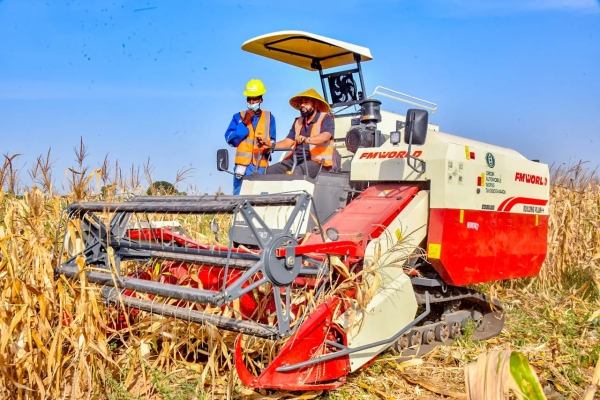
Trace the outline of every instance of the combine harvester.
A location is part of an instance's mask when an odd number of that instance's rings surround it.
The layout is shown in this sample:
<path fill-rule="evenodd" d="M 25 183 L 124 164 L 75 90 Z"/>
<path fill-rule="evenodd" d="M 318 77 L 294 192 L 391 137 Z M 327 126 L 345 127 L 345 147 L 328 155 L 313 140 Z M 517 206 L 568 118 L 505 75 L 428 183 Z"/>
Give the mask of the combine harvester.
<path fill-rule="evenodd" d="M 319 71 L 324 95 L 335 112 L 335 145 L 343 160 L 337 172 L 321 171 L 315 179 L 299 175 L 255 175 L 244 177 L 241 196 L 137 196 L 122 202 L 81 202 L 67 206 L 61 236 L 65 239 L 57 254 L 56 273 L 74 279 L 86 265 L 87 280 L 102 286 L 103 299 L 116 307 L 123 304 L 129 316 L 143 311 L 238 332 L 234 353 L 237 373 L 245 386 L 289 390 L 331 389 L 344 384 L 347 375 L 371 363 L 383 352 L 394 349 L 404 357 L 422 355 L 439 344 L 452 342 L 470 319 L 475 323 L 474 341 L 498 335 L 505 321 L 501 304 L 467 285 L 538 275 L 547 250 L 549 186 L 549 166 L 527 159 L 516 151 L 440 132 L 439 127 L 428 123 L 428 115 L 437 109 L 435 104 L 379 86 L 366 97 L 361 64 L 372 59 L 369 49 L 305 32 L 287 31 L 260 36 L 244 43 L 241 49 L 312 71 Z M 220 214 L 230 214 L 229 246 L 194 241 L 186 232 Z M 404 116 L 380 109 L 378 96 L 413 106 Z M 247 348 L 258 340 L 277 347 L 270 357 Z M 228 151 L 218 150 L 217 162 L 219 171 L 228 171 Z"/>

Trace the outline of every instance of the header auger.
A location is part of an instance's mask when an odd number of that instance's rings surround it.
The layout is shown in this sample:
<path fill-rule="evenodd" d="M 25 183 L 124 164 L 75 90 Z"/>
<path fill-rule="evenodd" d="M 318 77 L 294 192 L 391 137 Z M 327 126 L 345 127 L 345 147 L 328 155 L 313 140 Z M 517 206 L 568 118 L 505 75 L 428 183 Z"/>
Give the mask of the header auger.
<path fill-rule="evenodd" d="M 361 62 L 371 60 L 369 49 L 303 32 L 291 31 L 260 36 L 245 43 L 242 49 L 320 73 L 324 95 L 335 111 L 336 147 L 344 160 L 339 172 L 320 171 L 316 179 L 294 175 L 252 175 L 244 177 L 240 196 L 137 196 L 122 202 L 85 202 L 68 205 L 61 230 L 65 242 L 57 248 L 56 273 L 73 279 L 85 272 L 87 281 L 101 286 L 104 300 L 120 312 L 112 325 L 118 329 L 126 326 L 141 311 L 237 332 L 234 355 L 236 370 L 245 386 L 291 390 L 328 389 L 343 385 L 347 375 L 371 363 L 380 354 L 393 348 L 402 357 L 418 356 L 459 336 L 470 319 L 476 326 L 471 338 L 478 341 L 499 334 L 505 319 L 500 302 L 470 288 L 466 285 L 537 275 L 546 254 L 549 190 L 547 165 L 529 160 L 512 150 L 447 134 L 428 122 L 429 113 L 438 109 L 436 104 L 381 87 L 366 97 Z M 409 110 L 405 116 L 382 110 L 378 95 L 421 108 Z M 217 169 L 228 171 L 228 152 L 218 151 Z M 354 63 L 356 68 L 329 73 L 322 70 Z M 209 225 L 221 241 L 202 234 Z M 266 343 L 277 351 L 259 351 Z M 217 218 L 226 232 L 217 232 Z"/>

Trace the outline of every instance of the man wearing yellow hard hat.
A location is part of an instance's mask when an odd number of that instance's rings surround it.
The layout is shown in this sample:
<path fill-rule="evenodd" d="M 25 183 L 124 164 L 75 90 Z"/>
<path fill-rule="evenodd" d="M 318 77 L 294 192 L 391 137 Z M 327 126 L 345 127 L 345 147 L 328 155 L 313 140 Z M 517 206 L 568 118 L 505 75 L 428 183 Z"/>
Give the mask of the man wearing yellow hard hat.
<path fill-rule="evenodd" d="M 263 101 L 263 95 L 267 92 L 262 80 L 252 79 L 247 83 L 243 94 L 246 98 L 247 104 L 247 109 L 234 114 L 225 134 L 225 139 L 229 145 L 236 148 L 234 175 L 233 194 L 238 195 L 241 188 L 243 176 L 255 173 L 263 173 L 268 164 L 269 158 L 268 150 L 270 143 L 276 141 L 276 130 L 275 119 L 271 112 L 265 110 L 261 110 L 260 105 Z"/>
<path fill-rule="evenodd" d="M 296 118 L 286 138 L 274 144 L 273 148 L 293 148 L 297 159 L 297 166 L 293 173 L 295 175 L 307 175 L 314 179 L 321 169 L 330 170 L 334 163 L 334 122 L 329 105 L 320 95 L 317 91 L 312 88 L 291 98 L 290 105 L 300 112 L 300 116 Z M 289 174 L 293 166 L 293 155 L 291 152 L 284 160 L 267 168 L 266 174 Z"/>

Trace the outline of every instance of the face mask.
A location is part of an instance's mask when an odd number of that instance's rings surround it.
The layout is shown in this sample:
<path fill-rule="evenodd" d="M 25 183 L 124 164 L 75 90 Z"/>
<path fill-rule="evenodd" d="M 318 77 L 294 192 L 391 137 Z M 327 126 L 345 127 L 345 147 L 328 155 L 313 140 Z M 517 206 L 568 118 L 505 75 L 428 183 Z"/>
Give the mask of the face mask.
<path fill-rule="evenodd" d="M 247 105 L 248 109 L 252 110 L 253 111 L 257 111 L 259 109 L 260 105 L 260 103 L 250 104 L 249 102 Z"/>

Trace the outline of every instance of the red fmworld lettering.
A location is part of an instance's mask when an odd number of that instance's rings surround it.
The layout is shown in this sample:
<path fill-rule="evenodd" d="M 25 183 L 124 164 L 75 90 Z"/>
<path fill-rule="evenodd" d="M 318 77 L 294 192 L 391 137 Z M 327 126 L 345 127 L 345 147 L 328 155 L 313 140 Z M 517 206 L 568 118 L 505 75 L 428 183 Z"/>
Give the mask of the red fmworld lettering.
<path fill-rule="evenodd" d="M 383 151 L 381 152 L 365 152 L 360 155 L 359 159 L 373 159 L 377 158 L 382 159 L 407 158 L 408 156 L 407 151 L 391 151 L 387 152 Z M 413 157 L 417 157 L 421 156 L 423 152 L 419 150 L 413 151 Z"/>
<path fill-rule="evenodd" d="M 515 177 L 515 181 L 520 182 L 529 183 L 537 185 L 546 186 L 547 184 L 548 179 L 545 177 L 541 177 L 541 176 L 516 172 Z"/>

